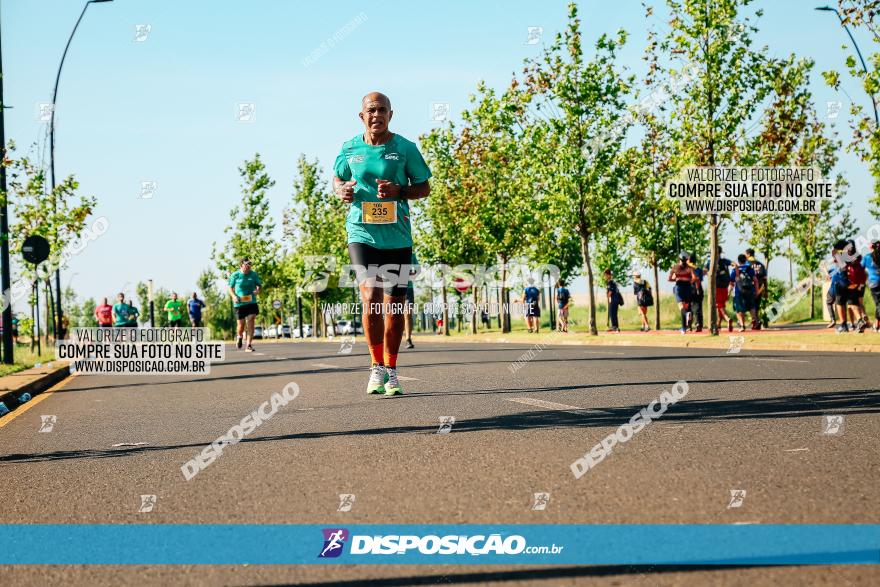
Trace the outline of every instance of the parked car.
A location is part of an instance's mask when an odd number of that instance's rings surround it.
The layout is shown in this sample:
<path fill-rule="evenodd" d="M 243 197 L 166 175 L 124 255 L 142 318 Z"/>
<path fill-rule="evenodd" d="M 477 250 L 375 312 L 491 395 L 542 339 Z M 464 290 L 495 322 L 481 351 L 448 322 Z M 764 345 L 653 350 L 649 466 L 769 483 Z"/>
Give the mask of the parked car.
<path fill-rule="evenodd" d="M 303 333 L 304 337 L 310 337 L 312 334 L 312 329 L 310 324 L 303 324 Z M 300 328 L 297 326 L 293 326 L 293 337 L 296 338 L 300 337 Z"/>
<path fill-rule="evenodd" d="M 276 325 L 272 325 L 268 327 L 263 331 L 263 337 L 268 339 L 269 338 L 276 338 Z"/>
<path fill-rule="evenodd" d="M 262 326 L 258 325 L 254 327 L 254 333 L 253 338 L 256 339 L 262 339 L 263 337 L 263 330 L 264 330 Z"/>
<path fill-rule="evenodd" d="M 336 330 L 337 334 L 342 335 L 363 334 L 363 329 L 360 323 L 349 320 L 338 320 L 336 323 Z"/>
<path fill-rule="evenodd" d="M 280 332 L 280 336 L 284 337 L 285 338 L 291 338 L 292 335 L 290 326 L 286 324 L 285 324 L 278 327 L 278 331 Z"/>

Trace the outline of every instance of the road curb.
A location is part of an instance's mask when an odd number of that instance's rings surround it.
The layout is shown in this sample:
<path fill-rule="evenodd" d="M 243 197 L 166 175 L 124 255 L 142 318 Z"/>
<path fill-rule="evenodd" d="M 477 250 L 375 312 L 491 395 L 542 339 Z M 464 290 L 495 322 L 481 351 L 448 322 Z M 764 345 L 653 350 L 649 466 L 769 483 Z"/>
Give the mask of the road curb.
<path fill-rule="evenodd" d="M 519 333 L 511 338 L 500 334 L 480 334 L 475 337 L 459 336 L 446 337 L 428 334 L 413 334 L 413 340 L 418 342 L 495 344 L 548 345 L 635 347 L 726 349 L 730 346 L 727 336 L 745 336 L 743 348 L 754 350 L 798 351 L 809 352 L 851 352 L 880 353 L 880 344 L 835 344 L 780 342 L 767 342 L 743 333 L 723 333 L 716 337 L 703 336 L 699 339 L 686 339 L 678 342 L 653 340 L 650 335 L 645 335 L 643 340 L 613 340 L 602 336 L 585 338 L 572 338 L 589 336 L 581 333 L 563 336 L 550 331 L 543 332 L 536 335 L 528 335 L 524 340 Z M 321 337 L 316 338 L 255 341 L 256 344 L 271 343 L 336 343 L 344 337 L 338 336 L 332 339 Z M 228 344 L 234 344 L 234 341 L 224 341 Z M 363 339 L 362 333 L 356 338 Z"/>
<path fill-rule="evenodd" d="M 482 343 L 505 344 L 593 346 L 629 347 L 634 346 L 668 348 L 688 348 L 727 349 L 729 345 L 726 333 L 712 338 L 684 340 L 677 342 L 652 340 L 646 336 L 644 340 L 612 340 L 595 337 L 587 339 L 577 339 L 564 336 L 556 336 L 548 331 L 548 335 L 539 334 L 527 340 L 522 340 L 516 335 L 512 340 L 502 335 L 479 335 L 473 338 L 457 337 L 444 337 L 433 335 L 415 335 L 414 340 L 425 342 L 460 343 Z M 752 338 L 747 335 L 742 347 L 753 350 L 784 350 L 814 352 L 857 352 L 880 353 L 880 344 L 870 344 L 837 345 L 814 343 L 768 342 Z"/>
<path fill-rule="evenodd" d="M 0 401 L 10 413 L 31 399 L 50 388 L 70 375 L 69 364 L 64 362 L 53 362 L 46 366 L 36 367 L 0 377 Z M 25 394 L 29 394 L 30 398 L 21 401 L 21 397 Z"/>

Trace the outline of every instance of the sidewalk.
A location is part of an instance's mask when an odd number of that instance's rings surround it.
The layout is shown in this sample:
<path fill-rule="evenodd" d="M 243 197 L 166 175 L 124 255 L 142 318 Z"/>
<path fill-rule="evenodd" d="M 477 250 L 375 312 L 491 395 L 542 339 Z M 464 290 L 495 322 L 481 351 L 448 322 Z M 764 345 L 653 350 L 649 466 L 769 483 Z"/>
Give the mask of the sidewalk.
<path fill-rule="evenodd" d="M 467 333 L 450 333 L 449 337 L 426 334 L 414 335 L 414 340 L 425 342 L 455 342 L 516 343 L 550 345 L 644 346 L 679 348 L 706 348 L 729 349 L 739 345 L 742 349 L 849 352 L 880 352 L 880 333 L 868 332 L 839 334 L 823 326 L 803 325 L 791 325 L 757 331 L 729 332 L 724 327 L 718 336 L 711 336 L 706 329 L 700 333 L 689 332 L 683 335 L 677 330 L 664 330 L 647 332 L 627 331 L 616 333 L 607 333 L 601 330 L 598 336 L 591 336 L 582 330 L 566 333 L 560 333 L 546 329 L 530 334 L 523 331 L 508 333 L 493 332 L 474 335 Z"/>
<path fill-rule="evenodd" d="M 69 364 L 64 361 L 56 361 L 17 372 L 0 378 L 0 400 L 10 412 L 24 403 L 19 399 L 26 393 L 33 397 L 43 392 L 70 375 Z"/>
<path fill-rule="evenodd" d="M 871 332 L 838 334 L 820 323 L 776 326 L 758 331 L 730 332 L 724 327 L 718 336 L 711 336 L 707 329 L 700 333 L 690 332 L 683 335 L 677 330 L 653 330 L 646 333 L 633 330 L 607 334 L 602 327 L 596 337 L 587 334 L 582 325 L 570 333 L 560 333 L 544 328 L 538 333 L 529 334 L 524 329 L 505 334 L 498 331 L 482 332 L 472 336 L 467 330 L 460 333 L 453 331 L 446 337 L 430 333 L 413 333 L 413 341 L 444 343 L 466 343 L 566 345 L 605 346 L 648 346 L 678 348 L 705 348 L 728 349 L 739 345 L 742 349 L 765 350 L 783 350 L 829 352 L 880 352 L 880 333 Z M 345 336 L 308 338 L 257 339 L 254 344 L 312 342 L 339 343 Z M 357 339 L 363 339 L 363 334 L 358 334 Z"/>

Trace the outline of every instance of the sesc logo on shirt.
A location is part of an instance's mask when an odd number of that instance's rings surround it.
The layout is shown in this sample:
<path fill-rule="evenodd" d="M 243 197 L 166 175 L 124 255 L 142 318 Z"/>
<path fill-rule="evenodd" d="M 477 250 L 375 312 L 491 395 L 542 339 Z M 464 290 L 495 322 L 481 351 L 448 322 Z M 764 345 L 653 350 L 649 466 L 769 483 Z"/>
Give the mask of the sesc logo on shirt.
<path fill-rule="evenodd" d="M 388 153 L 384 155 L 384 159 L 386 160 L 390 160 L 399 161 L 401 156 L 397 153 Z"/>
<path fill-rule="evenodd" d="M 363 163 L 364 161 L 364 155 L 360 154 L 356 155 L 352 155 L 348 157 L 348 161 L 349 165 L 353 163 Z"/>

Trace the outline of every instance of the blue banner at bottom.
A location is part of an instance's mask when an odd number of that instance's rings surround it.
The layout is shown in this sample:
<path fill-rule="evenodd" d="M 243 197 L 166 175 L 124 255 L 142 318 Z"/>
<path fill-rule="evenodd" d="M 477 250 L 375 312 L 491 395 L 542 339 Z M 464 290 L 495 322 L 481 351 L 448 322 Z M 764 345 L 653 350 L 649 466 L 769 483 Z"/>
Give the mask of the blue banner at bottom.
<path fill-rule="evenodd" d="M 268 564 L 407 564 L 676 565 L 880 564 L 880 525 L 344 525 L 182 525 L 140 524 L 136 525 L 0 525 L 0 564 Z"/>

